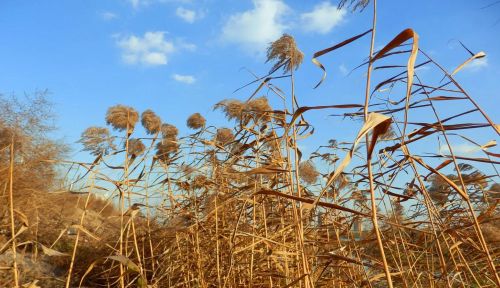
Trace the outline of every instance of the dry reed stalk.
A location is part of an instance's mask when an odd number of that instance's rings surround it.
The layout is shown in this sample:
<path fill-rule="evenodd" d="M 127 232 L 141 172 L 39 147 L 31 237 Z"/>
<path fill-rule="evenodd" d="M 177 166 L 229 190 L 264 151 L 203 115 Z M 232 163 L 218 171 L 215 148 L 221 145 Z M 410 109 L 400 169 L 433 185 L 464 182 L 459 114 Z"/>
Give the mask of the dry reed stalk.
<path fill-rule="evenodd" d="M 368 171 L 369 186 L 371 199 L 371 204 L 372 220 L 377 240 L 378 247 L 380 251 L 385 273 L 387 280 L 388 287 L 392 288 L 393 286 L 391 272 L 388 265 L 378 223 L 376 201 L 372 168 L 371 157 L 368 145 L 366 145 L 367 153 L 367 162 L 366 164 Z M 373 18 L 369 58 L 366 80 L 365 100 L 364 111 L 364 118 L 365 122 L 368 121 L 368 114 L 370 95 L 370 87 L 374 49 L 377 18 L 377 1 L 373 0 Z M 370 140 L 367 134 L 364 142 L 369 143 Z M 404 131 L 403 136 L 404 138 Z"/>
<path fill-rule="evenodd" d="M 11 240 L 12 244 L 13 266 L 14 287 L 19 287 L 19 275 L 17 261 L 17 246 L 15 226 L 14 217 L 14 196 L 13 192 L 14 172 L 14 136 L 11 136 L 11 142 L 9 152 L 10 157 L 9 160 L 9 197 L 10 219 Z"/>
<path fill-rule="evenodd" d="M 75 265 L 76 254 L 77 252 L 78 246 L 80 242 L 80 229 L 77 229 L 77 232 L 72 252 L 70 264 L 69 265 L 68 274 L 66 278 L 65 286 L 66 288 L 70 288 L 71 286 L 71 282 L 73 269 Z M 88 193 L 88 194 L 85 201 L 85 208 L 82 213 L 80 218 L 80 222 L 79 223 L 80 227 L 83 227 L 83 224 L 89 202 L 90 197 L 92 193 Z M 91 184 L 92 188 L 93 184 Z M 92 176 L 91 179 L 93 179 Z"/>

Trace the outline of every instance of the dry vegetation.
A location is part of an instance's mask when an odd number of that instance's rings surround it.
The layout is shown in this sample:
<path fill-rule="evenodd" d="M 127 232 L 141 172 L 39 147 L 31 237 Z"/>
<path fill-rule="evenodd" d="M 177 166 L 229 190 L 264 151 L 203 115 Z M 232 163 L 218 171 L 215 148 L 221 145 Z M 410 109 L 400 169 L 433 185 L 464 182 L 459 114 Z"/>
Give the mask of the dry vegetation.
<path fill-rule="evenodd" d="M 373 51 L 376 24 L 366 32 L 315 54 L 313 62 L 326 71 L 318 59 L 363 37 L 373 36 L 368 59 L 362 67 L 367 68 L 365 97 L 329 106 L 300 106 L 294 90 L 295 74 L 304 57 L 291 36 L 286 35 L 269 46 L 268 60 L 273 65 L 270 74 L 255 80 L 256 89 L 247 100 L 229 99 L 215 105 L 235 127 L 228 128 L 210 126 L 201 114 L 195 113 L 185 122 L 194 133 L 180 137 L 178 128 L 164 122 L 150 109 L 140 114 L 134 108 L 121 105 L 110 107 L 104 121 L 114 129 L 91 127 L 84 131 L 80 141 L 95 160 L 89 163 L 60 161 L 61 147 L 5 117 L 0 124 L 1 174 L 0 281 L 5 287 L 29 283 L 46 287 L 426 287 L 498 287 L 500 283 L 497 267 L 500 263 L 499 176 L 497 169 L 499 155 L 488 150 L 496 145 L 495 140 L 484 144 L 465 136 L 469 130 L 486 129 L 494 139 L 499 136 L 499 129 L 453 77 L 463 66 L 452 72 L 446 71 L 418 46 L 418 35 L 411 29 L 405 30 L 379 51 Z M 319 109 L 329 109 L 361 126 L 356 137 L 347 141 L 330 140 L 304 160 L 298 144 L 299 139 L 312 135 L 313 130 L 307 121 L 307 114 Z M 483 156 L 457 156 L 449 141 L 460 137 L 477 146 Z M 54 163 L 65 166 L 64 191 L 47 186 L 56 173 Z M 426 66 L 440 74 L 433 82 L 424 83 L 414 68 Z M 467 102 L 471 108 L 465 111 L 440 110 L 442 103 Z M 282 99 L 284 107 L 271 107 L 264 93 Z M 447 153 L 425 154 L 441 142 L 448 146 Z M 382 72 L 391 76 L 379 81 L 372 80 L 372 74 Z M 277 87 L 272 80 L 286 78 L 287 87 Z M 29 111 L 16 111 L 9 114 L 29 118 Z M 377 96 L 388 87 L 392 92 L 386 99 Z M 356 8 L 364 8 L 369 1 L 353 2 Z"/>

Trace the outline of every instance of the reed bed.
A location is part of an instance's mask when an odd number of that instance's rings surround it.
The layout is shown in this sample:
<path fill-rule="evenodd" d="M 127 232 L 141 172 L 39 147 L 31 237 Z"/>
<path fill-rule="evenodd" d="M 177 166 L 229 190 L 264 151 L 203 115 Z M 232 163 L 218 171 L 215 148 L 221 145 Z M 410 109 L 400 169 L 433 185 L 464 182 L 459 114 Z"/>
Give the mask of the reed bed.
<path fill-rule="evenodd" d="M 375 51 L 376 8 L 373 23 L 367 31 L 315 53 L 312 61 L 325 73 L 316 87 L 328 80 L 323 59 L 335 58 L 336 49 L 347 49 L 363 38 L 372 37 L 359 69 L 366 69 L 366 94 L 349 102 L 322 106 L 300 106 L 295 93 L 295 70 L 299 69 L 304 57 L 291 35 L 285 35 L 269 46 L 268 60 L 272 65 L 270 73 L 251 82 L 255 88 L 246 99 L 229 99 L 215 104 L 233 127 L 214 127 L 198 112 L 185 121 L 194 134 L 179 135 L 179 128 L 163 122 L 152 110 L 145 110 L 140 118 L 144 133 L 139 128 L 139 111 L 121 104 L 110 108 L 104 120 L 114 129 L 92 127 L 83 132 L 81 142 L 85 150 L 96 157 L 92 163 L 58 161 L 67 166 L 66 183 L 75 204 L 70 216 L 60 223 L 51 218 L 52 231 L 63 228 L 61 233 L 38 231 L 32 223 L 23 223 L 21 202 L 6 185 L 2 197 L 10 199 L 10 220 L 5 223 L 11 227 L 0 252 L 10 249 L 29 256 L 41 249 L 38 261 L 51 261 L 63 269 L 59 275 L 31 276 L 13 260 L 6 269 L 5 283 L 34 285 L 50 280 L 53 287 L 227 287 L 499 287 L 500 283 L 498 272 L 500 245 L 498 153 L 491 152 L 497 142 L 479 143 L 466 133 L 480 129 L 495 139 L 500 133 L 500 129 L 455 79 L 463 66 L 484 54 L 474 54 L 454 71 L 448 72 L 419 45 L 419 35 L 411 29 L 404 30 L 380 50 Z M 359 131 L 353 139 L 330 140 L 305 158 L 299 147 L 302 138 L 315 136 L 306 116 L 318 110 L 328 110 L 347 121 L 358 123 Z M 451 139 L 461 139 L 478 147 L 481 156 L 455 154 Z M 417 68 L 426 66 L 438 76 L 424 82 Z M 468 104 L 469 110 L 455 112 L 451 107 L 457 100 Z M 283 100 L 283 107 L 270 107 L 270 97 Z M 445 147 L 445 153 L 435 153 L 436 145 Z M 374 80 L 383 71 L 384 79 Z M 13 169 L 3 170 L 12 177 Z M 360 1 L 363 9 L 369 1 Z M 15 158 L 3 162 L 13 164 Z"/>

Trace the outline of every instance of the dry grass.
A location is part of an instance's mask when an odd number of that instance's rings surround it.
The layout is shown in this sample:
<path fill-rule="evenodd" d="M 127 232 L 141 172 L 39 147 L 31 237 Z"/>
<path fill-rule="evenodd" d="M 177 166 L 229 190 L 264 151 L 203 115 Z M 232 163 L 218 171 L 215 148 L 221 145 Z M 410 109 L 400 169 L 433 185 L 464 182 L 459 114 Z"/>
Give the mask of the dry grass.
<path fill-rule="evenodd" d="M 187 126 L 198 131 L 190 135 L 181 135 L 175 126 L 161 123 L 160 118 L 149 110 L 142 114 L 142 123 L 151 139 L 132 130 L 139 116 L 133 108 L 119 105 L 109 108 L 105 121 L 117 130 L 114 135 L 104 128 L 91 127 L 82 134 L 84 149 L 98 156 L 93 163 L 69 162 L 66 181 L 71 191 L 57 194 L 38 191 L 21 194 L 16 185 L 11 198 L 7 184 L 23 181 L 8 171 L 29 171 L 5 148 L 29 145 L 23 138 L 11 145 L 13 133 L 0 128 L 2 187 L 0 246 L 23 256 L 3 258 L 20 260 L 7 263 L 7 276 L 0 279 L 9 283 L 39 280 L 56 287 L 306 287 L 498 287 L 499 217 L 498 153 L 490 152 L 496 143 L 478 144 L 474 139 L 477 129 L 498 138 L 499 132 L 486 114 L 461 87 L 450 74 L 416 45 L 418 38 L 413 30 L 405 30 L 401 36 L 374 56 L 372 43 L 370 49 L 365 97 L 334 105 L 300 107 L 294 96 L 294 71 L 304 58 L 292 37 L 287 34 L 270 46 L 268 56 L 274 72 L 282 68 L 291 74 L 282 88 L 277 88 L 273 72 L 248 99 L 221 101 L 216 106 L 234 127 L 214 128 L 198 112 L 189 117 Z M 326 141 L 306 157 L 298 148 L 302 139 L 313 135 L 314 130 L 307 117 L 312 111 L 332 109 L 336 114 L 360 127 L 355 139 L 345 138 L 343 129 L 334 135 L 345 139 Z M 449 139 L 465 139 L 478 145 L 480 155 L 456 155 Z M 417 53 L 423 64 L 443 75 L 424 83 L 411 60 Z M 105 154 L 108 139 L 119 139 L 126 149 Z M 391 58 L 390 52 L 407 43 L 398 39 L 412 39 L 412 50 Z M 343 46 L 338 44 L 315 54 L 315 62 L 324 69 L 318 58 Z M 34 274 L 25 269 L 29 261 L 46 265 Z M 475 107 L 464 112 L 451 109 L 463 106 L 448 101 L 464 101 Z M 270 107 L 270 97 L 286 100 L 283 107 Z M 371 75 L 382 70 L 387 80 L 372 80 Z M 381 58 L 391 63 L 374 70 Z M 266 88 L 268 97 L 252 98 Z M 449 151 L 439 154 L 434 152 L 449 144 Z M 389 85 L 394 93 L 379 95 Z M 342 43 L 347 45 L 360 37 Z"/>

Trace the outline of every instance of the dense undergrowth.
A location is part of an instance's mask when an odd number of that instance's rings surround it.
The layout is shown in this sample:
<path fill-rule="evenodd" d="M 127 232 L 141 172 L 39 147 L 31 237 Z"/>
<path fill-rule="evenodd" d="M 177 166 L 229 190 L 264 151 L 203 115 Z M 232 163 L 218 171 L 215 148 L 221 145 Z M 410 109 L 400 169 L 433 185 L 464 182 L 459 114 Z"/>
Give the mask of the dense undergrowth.
<path fill-rule="evenodd" d="M 500 243 L 498 154 L 489 151 L 497 142 L 478 143 L 466 135 L 468 130 L 487 129 L 493 139 L 499 135 L 499 129 L 453 77 L 464 65 L 451 72 L 446 71 L 418 45 L 418 35 L 411 29 L 404 30 L 378 52 L 373 50 L 376 26 L 376 21 L 368 31 L 315 54 L 312 62 L 325 71 L 319 57 L 335 57 L 334 50 L 354 45 L 359 38 L 373 36 L 367 59 L 361 67 L 367 69 L 366 94 L 348 103 L 338 103 L 327 106 L 301 106 L 295 96 L 295 70 L 300 68 L 304 56 L 291 36 L 285 35 L 269 46 L 268 59 L 273 65 L 269 75 L 254 80 L 255 90 L 247 99 L 226 99 L 214 106 L 232 123 L 233 127 L 214 127 L 197 112 L 185 121 L 193 134 L 180 135 L 176 127 L 165 122 L 151 109 L 140 113 L 132 107 L 118 105 L 109 108 L 104 120 L 109 127 L 90 127 L 82 133 L 81 144 L 96 159 L 88 163 L 60 160 L 61 147 L 34 148 L 29 159 L 17 147 L 29 148 L 39 142 L 35 139 L 19 140 L 23 134 L 9 132 L 9 123 L 1 123 L 1 196 L 0 281 L 9 285 L 30 283 L 44 287 L 329 287 L 495 287 L 500 284 L 498 273 Z M 347 141 L 331 139 L 305 158 L 300 150 L 300 140 L 313 135 L 314 129 L 307 121 L 307 114 L 327 108 L 351 121 L 362 122 L 358 135 Z M 449 139 L 463 139 L 477 146 L 482 156 L 456 155 Z M 432 82 L 424 84 L 416 68 L 426 66 L 441 74 Z M 440 110 L 442 103 L 467 102 L 471 108 L 464 111 Z M 45 187 L 60 166 L 66 167 L 63 181 L 54 187 Z M 438 141 L 449 149 L 439 155 L 429 148 Z M 283 100 L 283 107 L 271 107 L 268 96 Z M 391 76 L 372 84 L 372 72 Z M 286 87 L 276 87 L 274 79 L 287 80 Z M 473 54 L 463 65 L 485 55 Z M 469 122 L 472 114 L 478 122 Z"/>

